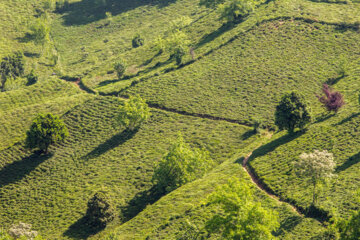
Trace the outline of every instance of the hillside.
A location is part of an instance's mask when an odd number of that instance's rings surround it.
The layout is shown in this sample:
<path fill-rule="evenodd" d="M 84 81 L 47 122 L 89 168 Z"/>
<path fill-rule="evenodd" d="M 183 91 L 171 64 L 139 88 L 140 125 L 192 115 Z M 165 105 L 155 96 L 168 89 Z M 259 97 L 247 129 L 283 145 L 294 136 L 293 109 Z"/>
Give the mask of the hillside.
<path fill-rule="evenodd" d="M 360 166 L 359 116 L 360 40 L 360 1 L 265 0 L 250 14 L 234 24 L 219 19 L 217 10 L 200 6 L 197 0 L 70 0 L 65 7 L 56 8 L 55 1 L 41 0 L 0 0 L 0 59 L 20 50 L 25 56 L 24 75 L 8 79 L 0 95 L 0 229 L 8 230 L 13 223 L 27 222 L 46 239 L 191 239 L 184 236 L 197 229 L 203 230 L 207 220 L 222 211 L 207 203 L 208 196 L 233 176 L 254 191 L 253 203 L 259 203 L 267 210 L 275 210 L 279 216 L 279 228 L 271 234 L 276 239 L 326 239 L 331 217 L 346 219 L 360 206 L 357 196 Z M 180 132 L 190 147 L 208 150 L 213 163 L 211 170 L 197 180 L 189 182 L 166 194 L 155 194 L 152 179 L 157 164 L 167 153 Z M 332 152 L 336 164 L 335 177 L 326 185 L 322 186 L 315 212 L 309 211 L 313 193 L 307 181 L 295 174 L 294 163 L 303 152 L 309 153 L 316 149 Z M 29 150 L 25 145 L 26 133 L 32 121 L 40 113 L 50 113 L 60 116 L 70 134 L 63 142 L 52 145 L 48 155 Z M 284 94 L 295 90 L 302 93 L 311 110 L 312 120 L 306 130 L 289 134 L 276 128 L 274 118 L 276 107 Z M 107 191 L 114 207 L 117 217 L 103 229 L 94 231 L 86 222 L 87 203 L 97 191 Z M 129 131 L 117 121 L 121 106 L 135 95 L 145 99 L 152 115 L 135 131 Z M 325 82 L 341 93 L 345 100 L 345 105 L 338 113 L 328 114 L 316 96 Z M 186 51 L 179 65 L 165 48 L 159 51 L 159 38 L 164 40 L 176 30 L 186 35 Z M 29 31 L 40 19 L 49 28 L 48 40 L 42 45 L 29 38 Z M 120 78 L 114 70 L 114 62 L 125 61 L 126 70 Z M 134 48 L 131 41 L 139 33 L 144 40 L 144 45 Z M 34 72 L 38 77 L 36 84 L 26 83 L 29 72 Z M 207 235 L 207 239 L 223 239 L 220 233 Z"/>

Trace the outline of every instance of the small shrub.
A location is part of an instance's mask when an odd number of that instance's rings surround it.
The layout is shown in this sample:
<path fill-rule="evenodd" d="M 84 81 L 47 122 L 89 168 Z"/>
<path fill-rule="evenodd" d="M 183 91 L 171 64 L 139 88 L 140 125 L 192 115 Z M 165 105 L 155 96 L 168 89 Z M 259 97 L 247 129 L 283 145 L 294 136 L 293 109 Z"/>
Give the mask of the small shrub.
<path fill-rule="evenodd" d="M 104 228 L 110 222 L 115 218 L 115 211 L 108 196 L 103 192 L 97 192 L 88 202 L 88 206 L 87 210 L 86 215 L 89 225 L 93 227 L 94 228 Z"/>
<path fill-rule="evenodd" d="M 69 1 L 70 0 L 57 0 L 55 6 L 56 11 L 60 13 L 64 12 L 69 9 L 70 4 Z"/>
<path fill-rule="evenodd" d="M 114 65 L 114 69 L 116 72 L 119 80 L 120 78 L 121 80 L 121 78 L 125 72 L 126 68 L 126 66 L 124 62 L 122 61 L 117 61 Z"/>
<path fill-rule="evenodd" d="M 35 44 L 39 45 L 43 45 L 48 42 L 49 42 L 50 27 L 46 19 L 41 17 L 42 18 L 38 18 L 30 27 L 30 31 L 29 36 L 30 40 L 33 40 Z"/>
<path fill-rule="evenodd" d="M 304 100 L 303 96 L 295 92 L 290 92 L 292 93 L 285 94 L 282 98 L 279 104 L 276 108 L 275 117 L 275 124 L 278 126 L 279 130 L 287 129 L 289 132 L 293 132 L 295 128 L 304 129 L 307 124 L 311 122 L 311 118 L 309 110 Z"/>
<path fill-rule="evenodd" d="M 325 95 L 326 96 L 319 97 L 321 96 L 317 96 L 319 100 L 330 113 L 332 111 L 336 113 L 345 105 L 345 103 L 344 99 L 341 93 L 337 91 L 333 91 L 327 84 L 324 84 L 322 90 Z"/>
<path fill-rule="evenodd" d="M 181 47 L 176 48 L 173 56 L 175 58 L 177 66 L 178 64 L 179 66 L 182 62 L 183 56 L 185 56 L 186 53 L 184 49 L 182 48 L 184 47 L 179 46 Z"/>
<path fill-rule="evenodd" d="M 68 135 L 68 131 L 65 125 L 61 119 L 57 116 L 53 115 L 49 113 L 47 114 L 39 114 L 33 121 L 30 128 L 27 132 L 26 142 L 26 146 L 31 149 L 37 148 L 46 154 L 50 145 L 53 144 L 64 141 L 64 140 Z"/>
<path fill-rule="evenodd" d="M 35 74 L 33 68 L 30 73 L 26 76 L 27 80 L 27 86 L 29 86 L 35 84 L 38 80 L 38 76 Z"/>
<path fill-rule="evenodd" d="M 132 40 L 132 44 L 133 48 L 136 48 L 144 45 L 144 39 L 139 35 L 141 34 L 136 34 L 134 38 Z"/>

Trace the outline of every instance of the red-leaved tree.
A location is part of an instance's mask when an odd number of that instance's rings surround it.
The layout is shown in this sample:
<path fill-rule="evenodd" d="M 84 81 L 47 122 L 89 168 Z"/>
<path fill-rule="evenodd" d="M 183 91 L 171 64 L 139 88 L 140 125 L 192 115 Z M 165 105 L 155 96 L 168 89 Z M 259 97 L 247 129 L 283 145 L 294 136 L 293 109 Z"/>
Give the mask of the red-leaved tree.
<path fill-rule="evenodd" d="M 340 110 L 339 109 L 345 105 L 345 102 L 343 97 L 341 93 L 337 91 L 333 91 L 327 84 L 323 84 L 322 92 L 326 95 L 324 96 L 317 96 L 319 100 L 329 112 L 332 111 L 336 113 Z"/>

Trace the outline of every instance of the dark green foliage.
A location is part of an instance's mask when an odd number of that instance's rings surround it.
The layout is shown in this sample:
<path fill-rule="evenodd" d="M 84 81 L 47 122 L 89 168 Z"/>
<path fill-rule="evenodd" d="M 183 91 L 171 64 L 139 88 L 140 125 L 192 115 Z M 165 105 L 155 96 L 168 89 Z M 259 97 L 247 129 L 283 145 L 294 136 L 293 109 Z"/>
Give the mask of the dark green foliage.
<path fill-rule="evenodd" d="M 340 234 L 340 239 L 343 240 L 356 240 L 360 239 L 360 211 L 357 211 L 356 213 L 355 211 L 349 220 L 345 220 L 339 221 L 336 225 L 337 228 Z"/>
<path fill-rule="evenodd" d="M 20 51 L 18 51 L 14 53 L 3 58 L 0 64 L 0 71 L 2 86 L 3 88 L 7 78 L 12 77 L 10 78 L 15 78 L 23 75 L 24 74 L 25 66 L 25 61 L 23 53 Z"/>
<path fill-rule="evenodd" d="M 50 113 L 46 114 L 39 114 L 33 121 L 30 128 L 27 132 L 26 145 L 28 148 L 33 149 L 37 148 L 43 152 L 48 154 L 48 149 L 51 144 L 53 144 L 64 141 L 64 139 L 68 136 L 68 132 L 67 128 L 61 119 L 57 116 L 55 116 Z"/>
<path fill-rule="evenodd" d="M 28 86 L 31 85 L 35 84 L 38 80 L 38 76 L 35 74 L 33 68 L 31 71 L 27 76 L 27 84 Z"/>
<path fill-rule="evenodd" d="M 176 64 L 179 65 L 182 63 L 183 56 L 185 56 L 185 51 L 183 47 L 180 47 L 176 48 L 176 49 L 173 56 L 174 56 L 175 60 L 176 60 Z"/>
<path fill-rule="evenodd" d="M 86 214 L 87 220 L 89 225 L 94 228 L 102 228 L 106 227 L 106 225 L 114 219 L 115 215 L 115 211 L 108 196 L 103 192 L 97 192 L 88 202 L 88 206 Z"/>
<path fill-rule="evenodd" d="M 279 104 L 276 108 L 275 117 L 275 123 L 280 130 L 288 130 L 289 132 L 293 132 L 295 128 L 304 129 L 307 124 L 311 122 L 311 118 L 309 110 L 304 100 L 303 96 L 296 92 L 290 92 L 292 93 L 285 94 L 282 98 Z"/>
<path fill-rule="evenodd" d="M 55 6 L 56 11 L 60 13 L 64 12 L 68 9 L 70 5 L 69 0 L 57 0 Z"/>
<path fill-rule="evenodd" d="M 144 39 L 139 35 L 141 34 L 136 34 L 134 38 L 132 40 L 132 44 L 133 48 L 136 48 L 142 46 L 144 43 Z"/>
<path fill-rule="evenodd" d="M 125 72 L 126 68 L 126 66 L 124 62 L 120 60 L 121 61 L 117 61 L 114 65 L 114 68 L 117 74 L 118 78 L 118 79 L 122 79 L 121 78 Z"/>

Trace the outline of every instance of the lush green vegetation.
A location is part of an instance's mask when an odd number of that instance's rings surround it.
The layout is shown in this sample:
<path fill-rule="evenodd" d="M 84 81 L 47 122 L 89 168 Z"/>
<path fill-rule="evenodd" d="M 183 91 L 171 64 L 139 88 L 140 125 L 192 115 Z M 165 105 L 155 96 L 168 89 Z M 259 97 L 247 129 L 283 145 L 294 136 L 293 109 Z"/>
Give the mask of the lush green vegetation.
<path fill-rule="evenodd" d="M 359 202 L 356 197 L 359 183 L 359 102 L 360 6 L 358 1 L 286 0 L 263 1 L 227 0 L 222 1 L 164 0 L 95 0 L 12 0 L 0 0 L 0 72 L 2 80 L 0 98 L 0 218 L 5 233 L 0 232 L 0 239 L 9 239 L 6 232 L 23 227 L 26 231 L 36 231 L 48 239 L 186 239 L 202 236 L 208 239 L 232 238 L 236 235 L 286 239 L 324 239 L 331 234 L 349 239 L 359 233 L 352 227 L 358 223 Z M 70 134 L 62 141 L 50 141 L 49 154 L 38 154 L 26 148 L 26 134 L 36 116 L 47 113 L 58 115 Z M 304 97 L 289 100 L 283 95 L 296 90 Z M 303 155 L 321 150 L 328 157 Z M 242 223 L 249 223 L 254 231 L 249 231 Z M 229 178 L 236 178 L 233 183 L 224 186 Z M 288 132 L 275 130 L 275 124 Z M 327 228 L 331 216 L 335 223 Z M 212 223 L 223 223 L 217 229 Z M 176 140 L 180 131 L 182 138 Z"/>

